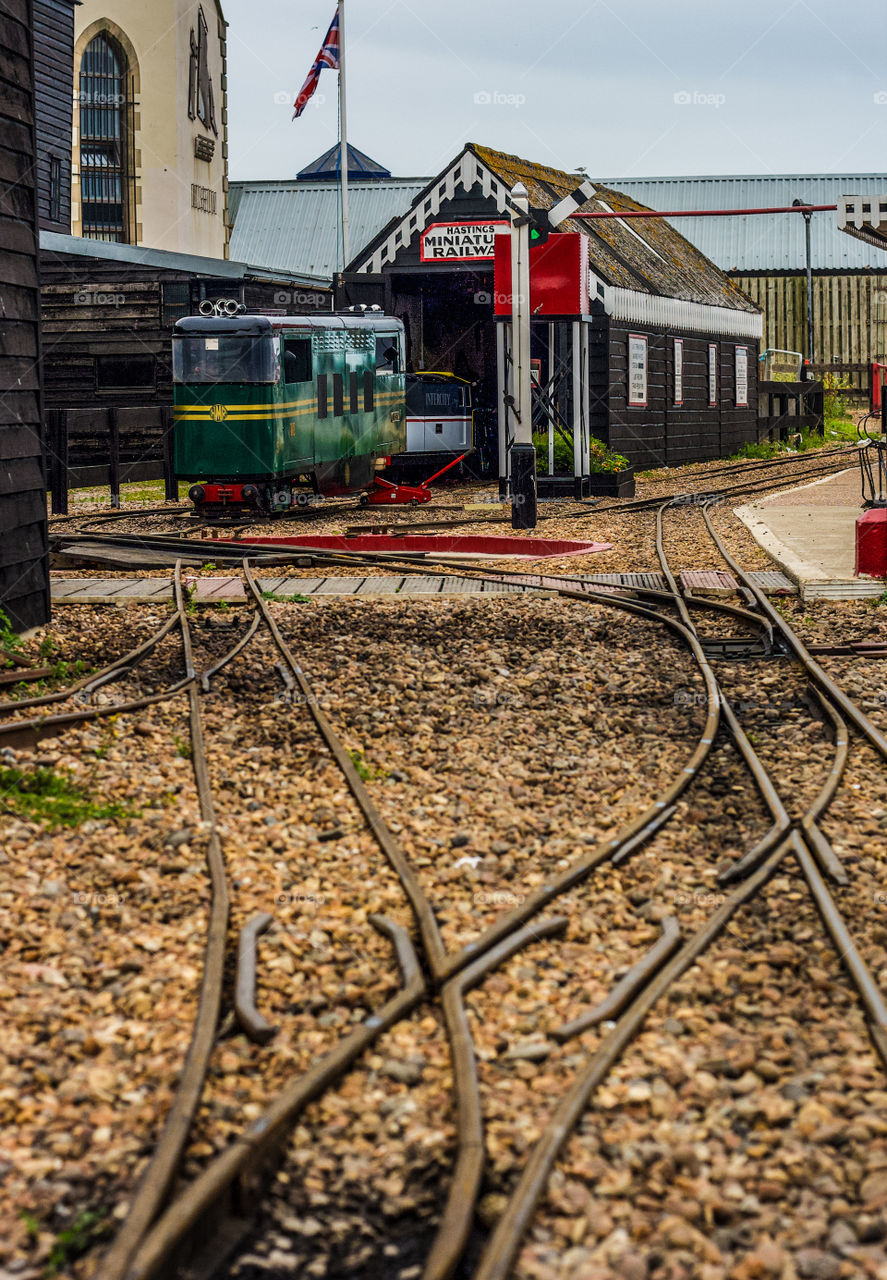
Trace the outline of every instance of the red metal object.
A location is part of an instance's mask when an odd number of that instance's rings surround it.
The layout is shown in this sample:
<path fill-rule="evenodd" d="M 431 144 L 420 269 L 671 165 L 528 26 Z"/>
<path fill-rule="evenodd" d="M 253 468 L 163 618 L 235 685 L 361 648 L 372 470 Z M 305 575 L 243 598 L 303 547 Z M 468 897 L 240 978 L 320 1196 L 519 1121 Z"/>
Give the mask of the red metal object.
<path fill-rule="evenodd" d="M 883 578 L 887 578 L 887 508 L 877 508 L 867 511 L 856 519 L 856 553 L 855 574 Z"/>
<path fill-rule="evenodd" d="M 428 534 L 365 534 L 350 536 L 343 534 L 305 534 L 276 537 L 251 537 L 241 542 L 233 539 L 218 539 L 236 545 L 261 546 L 270 548 L 295 548 L 308 551 L 312 549 L 361 552 L 418 553 L 467 557 L 487 556 L 499 559 L 525 559 L 532 560 L 588 554 L 613 549 L 610 543 L 542 538 L 535 536 Z"/>
<path fill-rule="evenodd" d="M 743 215 L 760 215 L 784 213 L 808 213 L 826 211 L 836 211 L 837 205 L 791 205 L 793 206 L 729 209 L 709 209 L 662 211 L 646 210 L 574 212 L 569 218 L 585 219 L 682 217 L 732 216 Z"/>
<path fill-rule="evenodd" d="M 429 502 L 431 498 L 430 486 L 432 482 L 463 460 L 473 450 L 468 450 L 418 485 L 397 484 L 376 476 L 374 480 L 375 489 L 360 497 L 361 505 L 385 505 L 408 504 L 416 505 Z"/>
<path fill-rule="evenodd" d="M 205 491 L 204 504 L 223 504 L 243 502 L 242 494 L 243 484 L 206 484 L 201 486 Z"/>
<path fill-rule="evenodd" d="M 533 316 L 570 316 L 587 314 L 589 309 L 587 239 L 581 232 L 551 233 L 544 244 L 530 248 L 530 309 Z M 494 285 L 496 315 L 509 317 L 512 313 L 510 236 L 497 236 L 495 243 Z"/>
<path fill-rule="evenodd" d="M 887 364 L 876 361 L 873 361 L 871 375 L 872 379 L 871 392 L 871 407 L 873 412 L 880 412 L 882 404 L 882 394 L 884 383 L 884 375 L 887 374 Z"/>

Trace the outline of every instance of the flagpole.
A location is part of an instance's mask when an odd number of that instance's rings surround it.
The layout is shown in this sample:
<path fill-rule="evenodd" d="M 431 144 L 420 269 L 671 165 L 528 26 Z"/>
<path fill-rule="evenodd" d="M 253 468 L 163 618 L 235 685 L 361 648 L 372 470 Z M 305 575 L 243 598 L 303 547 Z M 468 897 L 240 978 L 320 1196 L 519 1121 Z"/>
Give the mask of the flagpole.
<path fill-rule="evenodd" d="M 340 126 L 340 176 L 343 264 L 343 270 L 349 261 L 349 222 L 348 199 L 348 162 L 345 73 L 345 31 L 344 0 L 338 0 L 339 36 L 339 104 Z"/>

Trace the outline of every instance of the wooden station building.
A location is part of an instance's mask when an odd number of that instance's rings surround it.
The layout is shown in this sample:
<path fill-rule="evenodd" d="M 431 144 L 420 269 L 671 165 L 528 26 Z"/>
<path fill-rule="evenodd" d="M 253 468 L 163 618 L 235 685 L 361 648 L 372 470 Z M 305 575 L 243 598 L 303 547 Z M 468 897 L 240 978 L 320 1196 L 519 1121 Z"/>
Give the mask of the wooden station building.
<path fill-rule="evenodd" d="M 588 309 L 584 315 L 562 316 L 563 326 L 537 320 L 533 327 L 533 357 L 538 360 L 539 382 L 557 401 L 561 421 L 576 424 L 626 457 L 638 469 L 726 456 L 756 437 L 758 353 L 762 329 L 761 311 L 726 275 L 664 220 L 586 220 L 567 217 L 556 230 L 582 233 L 588 252 Z M 409 368 L 450 371 L 475 382 L 478 436 L 488 471 L 494 471 L 505 373 L 494 313 L 493 237 L 508 226 L 513 185 L 523 182 L 537 218 L 574 197 L 572 210 L 621 212 L 645 208 L 630 197 L 587 179 L 471 143 L 353 257 L 346 271 L 337 277 L 336 306 L 376 303 L 405 322 Z M 563 327 L 579 322 L 578 338 Z M 568 377 L 560 376 L 576 358 Z"/>
<path fill-rule="evenodd" d="M 38 200 L 33 21 L 32 0 L 6 0 L 0 11 L 0 160 L 4 190 L 0 202 L 0 281 L 4 298 L 0 321 L 0 576 L 0 606 L 18 631 L 47 622 L 50 615 L 45 470 L 41 440 L 42 394 L 40 372 L 40 308 L 38 262 Z"/>

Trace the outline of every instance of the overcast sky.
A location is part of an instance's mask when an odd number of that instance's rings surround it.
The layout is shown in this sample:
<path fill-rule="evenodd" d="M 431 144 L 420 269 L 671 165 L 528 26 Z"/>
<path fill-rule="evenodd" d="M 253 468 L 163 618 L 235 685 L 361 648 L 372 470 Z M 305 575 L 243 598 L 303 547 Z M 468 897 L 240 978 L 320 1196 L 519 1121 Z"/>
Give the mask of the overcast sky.
<path fill-rule="evenodd" d="M 887 31 L 882 0 L 534 0 L 345 0 L 349 140 L 399 176 L 433 176 L 468 142 L 479 142 L 569 171 L 584 167 L 592 177 L 724 173 L 887 172 Z M 315 98 L 298 121 L 291 121 L 292 105 L 335 11 L 335 0 L 222 0 L 227 19 L 230 168 L 231 179 L 288 178 L 337 140 L 337 73 L 325 69 Z"/>

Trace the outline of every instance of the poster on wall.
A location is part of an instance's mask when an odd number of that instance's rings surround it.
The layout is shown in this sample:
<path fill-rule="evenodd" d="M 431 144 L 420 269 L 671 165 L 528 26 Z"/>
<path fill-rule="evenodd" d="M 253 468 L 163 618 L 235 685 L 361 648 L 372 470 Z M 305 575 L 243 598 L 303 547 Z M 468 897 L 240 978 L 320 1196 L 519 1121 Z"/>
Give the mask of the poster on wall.
<path fill-rule="evenodd" d="M 674 404 L 680 407 L 683 403 L 683 340 L 679 339 L 674 339 Z"/>
<path fill-rule="evenodd" d="M 735 349 L 735 407 L 748 407 L 748 347 L 738 346 Z"/>
<path fill-rule="evenodd" d="M 647 407 L 648 371 L 648 341 L 645 336 L 637 335 L 628 335 L 628 406 Z"/>
<path fill-rule="evenodd" d="M 709 406 L 716 406 L 718 403 L 718 351 L 717 344 L 709 344 L 708 351 L 708 400 Z"/>
<path fill-rule="evenodd" d="M 420 241 L 420 257 L 422 262 L 461 260 L 493 260 L 495 252 L 495 239 L 498 232 L 508 228 L 510 224 L 505 219 L 485 222 L 437 223 L 430 224 L 423 232 Z"/>

